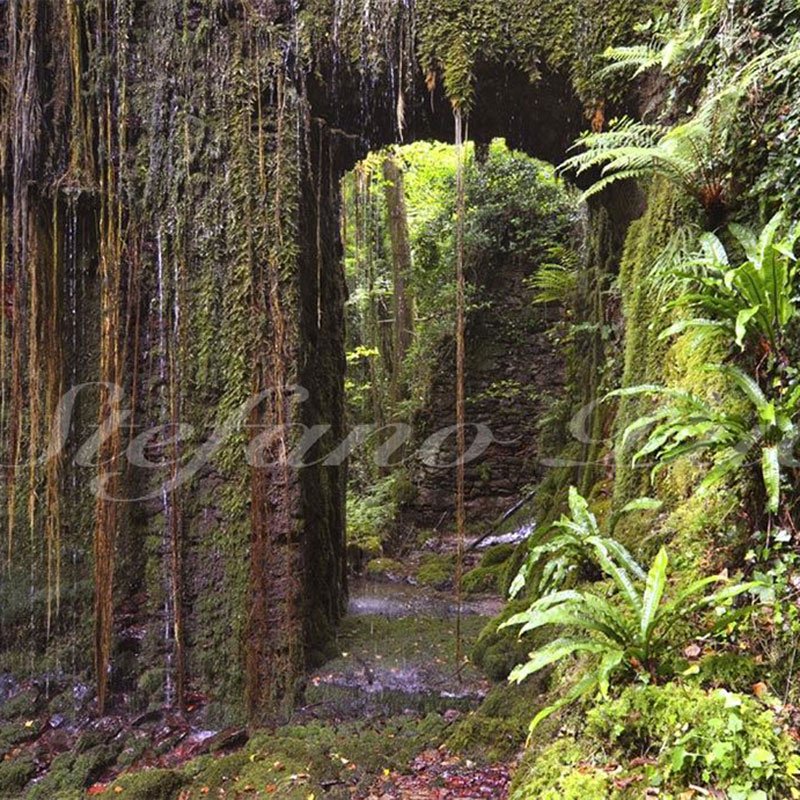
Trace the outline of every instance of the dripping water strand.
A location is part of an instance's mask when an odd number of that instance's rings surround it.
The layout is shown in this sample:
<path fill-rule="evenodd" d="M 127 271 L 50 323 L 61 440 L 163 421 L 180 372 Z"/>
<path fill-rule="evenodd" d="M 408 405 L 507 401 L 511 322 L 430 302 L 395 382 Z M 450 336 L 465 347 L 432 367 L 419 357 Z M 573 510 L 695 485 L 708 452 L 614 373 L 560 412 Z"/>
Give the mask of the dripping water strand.
<path fill-rule="evenodd" d="M 172 550 L 171 533 L 172 510 L 170 494 L 166 480 L 161 487 L 161 500 L 164 523 L 162 538 L 163 568 L 163 638 L 165 650 L 165 705 L 171 707 L 174 702 L 174 661 L 173 657 L 174 643 L 173 638 L 174 612 L 172 605 L 172 590 L 171 559 L 170 554 Z M 164 395 L 168 392 L 169 381 L 167 355 L 165 282 L 162 232 L 160 226 L 156 232 L 157 321 L 159 354 L 158 365 L 159 391 L 162 397 L 161 410 L 164 419 L 169 413 L 168 402 Z"/>

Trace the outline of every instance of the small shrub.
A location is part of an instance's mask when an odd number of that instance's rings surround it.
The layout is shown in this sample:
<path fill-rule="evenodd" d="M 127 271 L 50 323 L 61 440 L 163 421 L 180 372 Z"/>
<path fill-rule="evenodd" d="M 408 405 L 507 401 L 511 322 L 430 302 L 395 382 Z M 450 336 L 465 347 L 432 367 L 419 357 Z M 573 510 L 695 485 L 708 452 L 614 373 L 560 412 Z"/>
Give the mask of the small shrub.
<path fill-rule="evenodd" d="M 774 714 L 752 698 L 719 689 L 707 692 L 701 689 L 672 683 L 663 686 L 628 687 L 618 699 L 601 704 L 588 711 L 587 734 L 603 746 L 614 742 L 628 760 L 656 753 L 659 761 L 651 776 L 657 782 L 680 788 L 695 785 L 724 789 L 732 800 L 794 796 L 800 771 L 800 758 L 790 737 L 781 728 Z"/>

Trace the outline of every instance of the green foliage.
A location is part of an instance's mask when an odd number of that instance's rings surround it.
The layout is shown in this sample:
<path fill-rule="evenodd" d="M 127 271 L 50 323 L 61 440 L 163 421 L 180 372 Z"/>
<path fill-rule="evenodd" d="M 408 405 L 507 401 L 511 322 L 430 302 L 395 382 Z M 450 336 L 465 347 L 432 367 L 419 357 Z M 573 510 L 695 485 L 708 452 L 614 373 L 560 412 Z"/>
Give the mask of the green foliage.
<path fill-rule="evenodd" d="M 784 221 L 784 213 L 778 212 L 757 236 L 744 226 L 731 225 L 730 230 L 745 253 L 745 261 L 733 268 L 723 243 L 715 234 L 707 233 L 701 237 L 702 253 L 679 268 L 678 276 L 682 290 L 674 306 L 690 315 L 689 319 L 679 320 L 660 335 L 665 338 L 688 329 L 705 328 L 721 331 L 743 351 L 747 346 L 753 353 L 759 345 L 768 357 L 776 359 L 786 358 L 787 333 L 797 314 L 798 277 L 796 247 L 800 232 L 800 227 L 793 225 L 787 234 L 778 237 Z"/>
<path fill-rule="evenodd" d="M 624 71 L 635 77 L 656 68 L 667 74 L 679 76 L 682 71 L 690 71 L 699 63 L 707 63 L 715 56 L 718 45 L 713 36 L 721 21 L 727 5 L 723 0 L 681 0 L 666 11 L 655 15 L 647 24 L 638 26 L 640 33 L 645 34 L 648 40 L 645 44 L 607 48 L 603 56 L 611 62 L 604 70 L 609 73 Z"/>
<path fill-rule="evenodd" d="M 554 246 L 548 249 L 547 255 L 548 261 L 542 264 L 533 276 L 528 280 L 535 293 L 535 303 L 557 303 L 571 310 L 577 300 L 579 263 L 578 254 L 573 250 L 560 246 Z"/>
<path fill-rule="evenodd" d="M 668 564 L 667 552 L 663 547 L 653 561 L 643 587 L 639 588 L 636 575 L 618 555 L 595 549 L 598 565 L 613 581 L 618 594 L 610 600 L 595 592 L 564 590 L 540 597 L 526 610 L 511 617 L 504 626 L 520 626 L 520 635 L 550 625 L 570 629 L 571 634 L 554 640 L 530 654 L 529 660 L 510 673 L 509 680 L 519 682 L 549 666 L 576 654 L 595 656 L 596 661 L 581 680 L 567 695 L 538 713 L 531 724 L 531 730 L 543 719 L 576 698 L 598 689 L 605 697 L 612 677 L 626 673 L 654 683 L 671 668 L 670 663 L 682 643 L 675 625 L 703 610 L 723 606 L 739 595 L 756 588 L 756 583 L 730 585 L 710 593 L 710 587 L 726 580 L 725 576 L 711 576 L 692 583 L 669 601 L 665 598 Z"/>
<path fill-rule="evenodd" d="M 657 175 L 663 177 L 694 199 L 710 214 L 716 214 L 729 200 L 730 167 L 719 157 L 722 150 L 719 131 L 720 121 L 712 114 L 706 113 L 682 124 L 670 127 L 639 122 L 626 117 L 612 122 L 610 129 L 603 132 L 585 132 L 575 146 L 583 148 L 583 152 L 571 156 L 559 167 L 563 171 L 572 171 L 579 175 L 601 168 L 601 176 L 582 196 L 588 198 L 601 192 L 612 184 L 622 180 L 642 180 Z"/>
<path fill-rule="evenodd" d="M 637 386 L 612 392 L 610 396 L 653 395 L 666 398 L 668 402 L 632 423 L 624 432 L 622 446 L 636 433 L 651 426 L 646 442 L 634 456 L 634 464 L 649 455 L 658 458 L 653 472 L 679 459 L 697 453 L 708 453 L 714 456 L 715 464 L 701 483 L 700 490 L 715 486 L 748 463 L 758 465 L 766 497 L 765 509 L 772 514 L 778 511 L 781 494 L 782 464 L 793 463 L 792 453 L 797 436 L 797 424 L 800 413 L 800 385 L 796 385 L 782 395 L 769 400 L 752 376 L 733 366 L 719 366 L 711 368 L 730 379 L 730 385 L 736 388 L 747 402 L 743 413 L 709 403 L 690 392 L 651 385 Z"/>
<path fill-rule="evenodd" d="M 527 657 L 528 652 L 534 647 L 544 644 L 547 640 L 544 631 L 535 631 L 520 637 L 510 628 L 503 625 L 504 622 L 527 607 L 528 603 L 518 600 L 511 600 L 497 617 L 488 622 L 481 631 L 470 653 L 471 660 L 482 672 L 495 681 L 504 681 L 514 667 Z M 544 678 L 535 685 L 543 685 Z"/>
<path fill-rule="evenodd" d="M 545 4 L 512 0 L 426 0 L 418 4 L 420 37 L 419 58 L 424 71 L 442 77 L 447 95 L 454 105 L 469 110 L 474 101 L 476 65 L 494 62 L 512 64 L 534 81 L 538 79 L 541 65 L 568 76 L 583 102 L 589 107 L 601 97 L 611 95 L 615 86 L 609 81 L 597 77 L 603 62 L 602 52 L 610 44 L 621 44 L 631 39 L 631 32 L 636 23 L 644 21 L 652 5 L 636 2 L 599 2 L 595 0 L 549 0 Z"/>
<path fill-rule="evenodd" d="M 454 558 L 449 555 L 427 554 L 422 559 L 416 577 L 417 581 L 424 586 L 429 586 L 437 588 L 445 588 L 452 584 L 454 569 Z"/>
<path fill-rule="evenodd" d="M 399 507 L 408 497 L 408 479 L 404 470 L 398 470 L 380 479 L 366 491 L 348 493 L 347 538 L 348 544 L 355 545 L 372 555 L 379 555 L 382 551 L 382 544 L 393 530 L 392 526 Z"/>
<path fill-rule="evenodd" d="M 647 767 L 646 776 L 651 784 L 675 790 L 692 785 L 726 790 L 726 797 L 747 800 L 794 796 L 800 771 L 800 759 L 790 738 L 781 728 L 774 714 L 752 698 L 731 693 L 722 689 L 709 692 L 676 684 L 662 686 L 628 687 L 618 699 L 600 704 L 588 712 L 587 734 L 604 746 L 617 745 L 627 759 L 656 753 L 657 764 Z"/>
<path fill-rule="evenodd" d="M 595 561 L 610 563 L 609 559 L 615 560 L 627 570 L 636 579 L 644 579 L 644 573 L 625 547 L 612 537 L 602 535 L 595 516 L 588 504 L 575 487 L 570 487 L 568 501 L 570 516 L 564 515 L 550 526 L 534 533 L 530 541 L 530 550 L 526 560 L 511 585 L 509 592 L 515 598 L 527 584 L 529 596 L 542 597 L 563 587 L 570 575 L 585 563 Z M 660 507 L 660 502 L 645 497 L 628 503 L 612 521 L 611 529 L 620 515 L 638 510 L 653 510 Z"/>

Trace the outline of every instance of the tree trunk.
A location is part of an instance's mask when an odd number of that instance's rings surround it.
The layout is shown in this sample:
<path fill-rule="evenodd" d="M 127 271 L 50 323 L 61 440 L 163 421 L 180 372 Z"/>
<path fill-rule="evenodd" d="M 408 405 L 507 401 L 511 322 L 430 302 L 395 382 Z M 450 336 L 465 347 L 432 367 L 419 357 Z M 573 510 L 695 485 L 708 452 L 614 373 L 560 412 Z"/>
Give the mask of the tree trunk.
<path fill-rule="evenodd" d="M 394 409 L 403 396 L 402 373 L 403 363 L 413 338 L 413 299 L 409 287 L 412 271 L 412 262 L 402 170 L 393 156 L 389 156 L 384 160 L 383 169 L 385 184 L 385 194 L 392 253 L 394 298 L 393 303 L 393 358 L 391 378 L 390 397 L 391 408 Z"/>

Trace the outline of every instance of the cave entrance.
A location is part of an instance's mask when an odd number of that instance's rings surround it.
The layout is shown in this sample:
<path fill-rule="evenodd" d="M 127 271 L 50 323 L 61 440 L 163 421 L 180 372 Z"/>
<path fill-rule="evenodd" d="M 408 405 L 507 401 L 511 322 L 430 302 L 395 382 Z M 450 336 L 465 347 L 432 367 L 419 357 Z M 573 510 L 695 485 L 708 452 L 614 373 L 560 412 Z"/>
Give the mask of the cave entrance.
<path fill-rule="evenodd" d="M 357 571 L 376 558 L 401 555 L 420 542 L 445 538 L 453 525 L 455 480 L 455 395 L 456 239 L 455 232 L 457 152 L 455 146 L 439 141 L 419 141 L 373 151 L 346 173 L 341 183 L 341 230 L 348 295 L 346 306 L 346 395 L 349 424 L 382 430 L 354 450 L 349 469 L 347 523 L 348 549 Z M 466 495 L 468 534 L 476 535 L 528 493 L 540 476 L 538 456 L 543 443 L 542 424 L 564 389 L 564 367 L 557 343 L 562 294 L 569 292 L 577 257 L 571 243 L 576 206 L 576 194 L 558 177 L 552 165 L 515 150 L 500 138 L 466 146 L 464 248 L 467 284 L 466 379 L 467 464 Z"/>

